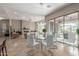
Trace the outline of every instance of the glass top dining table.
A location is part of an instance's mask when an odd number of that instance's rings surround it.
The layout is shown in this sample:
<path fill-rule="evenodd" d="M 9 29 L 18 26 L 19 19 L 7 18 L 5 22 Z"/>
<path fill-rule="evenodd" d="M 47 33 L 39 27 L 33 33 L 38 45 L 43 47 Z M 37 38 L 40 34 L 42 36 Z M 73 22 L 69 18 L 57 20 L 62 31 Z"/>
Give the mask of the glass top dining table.
<path fill-rule="evenodd" d="M 36 39 L 40 44 L 40 51 L 44 50 L 43 49 L 43 45 L 44 47 L 43 41 L 47 40 L 46 39 L 46 37 L 42 36 L 37 36 Z"/>

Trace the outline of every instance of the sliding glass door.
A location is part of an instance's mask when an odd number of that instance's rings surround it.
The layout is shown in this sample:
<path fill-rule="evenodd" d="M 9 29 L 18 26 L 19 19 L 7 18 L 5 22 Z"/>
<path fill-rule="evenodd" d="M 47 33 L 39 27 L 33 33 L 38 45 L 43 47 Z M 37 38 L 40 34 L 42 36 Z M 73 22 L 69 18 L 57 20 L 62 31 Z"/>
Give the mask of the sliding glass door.
<path fill-rule="evenodd" d="M 74 13 L 72 14 L 60 17 L 55 19 L 55 33 L 57 40 L 57 41 L 61 42 L 75 46 L 78 46 L 78 37 L 76 31 L 76 30 L 78 27 L 78 13 Z"/>
<path fill-rule="evenodd" d="M 65 16 L 65 23 L 63 24 L 64 26 L 64 34 L 63 32 L 64 38 L 64 42 L 72 45 L 77 46 L 78 44 L 78 39 L 77 35 L 76 30 L 78 27 L 78 13 L 75 13 Z"/>
<path fill-rule="evenodd" d="M 63 34 L 63 17 L 58 17 L 60 18 L 56 18 L 55 21 L 55 34 L 57 41 L 62 42 L 63 42 L 63 37 L 64 39 Z"/>

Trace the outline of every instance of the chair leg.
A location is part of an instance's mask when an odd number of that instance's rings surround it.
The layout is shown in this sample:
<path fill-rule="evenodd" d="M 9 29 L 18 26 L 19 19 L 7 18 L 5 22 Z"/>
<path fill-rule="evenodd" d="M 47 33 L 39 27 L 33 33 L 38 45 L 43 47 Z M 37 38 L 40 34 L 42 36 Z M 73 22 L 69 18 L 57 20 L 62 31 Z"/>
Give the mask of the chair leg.
<path fill-rule="evenodd" d="M 4 57 L 4 47 L 2 47 L 2 54 Z"/>
<path fill-rule="evenodd" d="M 6 56 L 8 56 L 7 51 L 6 45 L 4 48 L 5 50 Z"/>
<path fill-rule="evenodd" d="M 0 57 L 1 55 L 1 50 L 0 52 Z"/>

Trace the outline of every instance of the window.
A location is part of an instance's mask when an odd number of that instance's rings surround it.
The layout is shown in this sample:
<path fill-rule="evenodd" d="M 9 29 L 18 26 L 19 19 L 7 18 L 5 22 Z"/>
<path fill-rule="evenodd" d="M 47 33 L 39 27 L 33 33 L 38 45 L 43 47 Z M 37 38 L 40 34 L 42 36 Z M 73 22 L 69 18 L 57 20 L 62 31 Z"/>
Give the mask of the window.
<path fill-rule="evenodd" d="M 43 31 L 42 31 L 45 27 L 46 23 L 41 21 L 42 22 L 38 22 L 37 25 L 37 36 L 39 37 L 43 37 Z"/>
<path fill-rule="evenodd" d="M 69 44 L 76 46 L 78 46 L 78 37 L 76 31 L 76 30 L 78 27 L 78 13 L 75 13 L 71 14 L 57 18 L 55 20 L 55 32 L 57 39 L 57 41 L 63 42 Z"/>
<path fill-rule="evenodd" d="M 63 17 L 58 17 L 60 18 L 56 18 L 55 21 L 55 34 L 57 38 L 57 41 L 59 41 L 63 42 Z"/>

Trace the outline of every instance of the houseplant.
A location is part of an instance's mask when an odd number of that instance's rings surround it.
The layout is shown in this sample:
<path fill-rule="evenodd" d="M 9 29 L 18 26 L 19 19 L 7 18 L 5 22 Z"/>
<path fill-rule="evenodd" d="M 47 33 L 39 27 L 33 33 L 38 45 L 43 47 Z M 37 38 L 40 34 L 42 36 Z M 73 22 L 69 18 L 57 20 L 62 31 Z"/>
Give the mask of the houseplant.
<path fill-rule="evenodd" d="M 78 35 L 78 48 L 79 46 L 79 28 L 77 28 L 76 32 Z"/>
<path fill-rule="evenodd" d="M 47 30 L 45 28 L 42 30 L 44 34 L 44 38 L 46 35 Z"/>
<path fill-rule="evenodd" d="M 76 32 L 79 36 L 79 27 L 76 31 Z"/>

